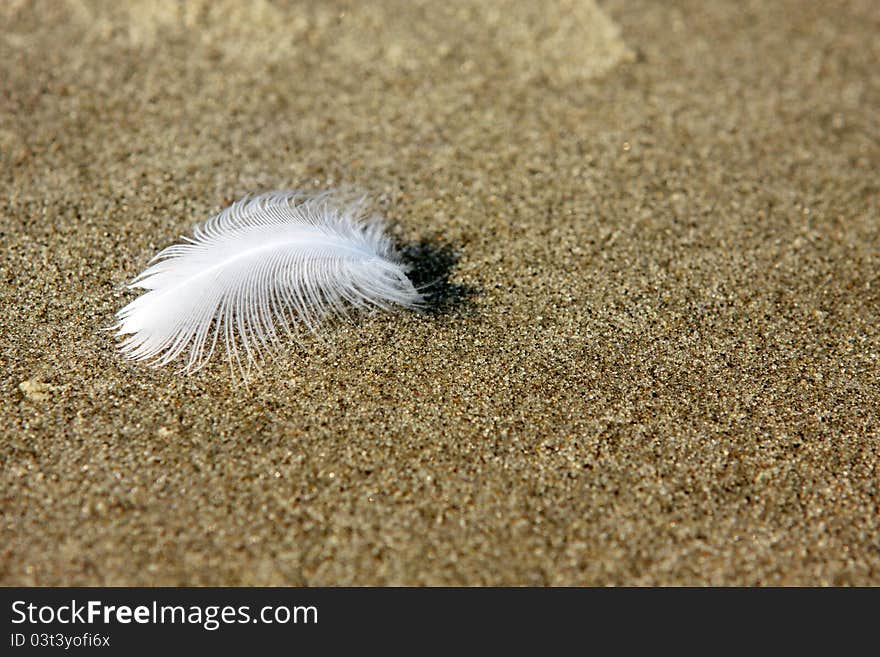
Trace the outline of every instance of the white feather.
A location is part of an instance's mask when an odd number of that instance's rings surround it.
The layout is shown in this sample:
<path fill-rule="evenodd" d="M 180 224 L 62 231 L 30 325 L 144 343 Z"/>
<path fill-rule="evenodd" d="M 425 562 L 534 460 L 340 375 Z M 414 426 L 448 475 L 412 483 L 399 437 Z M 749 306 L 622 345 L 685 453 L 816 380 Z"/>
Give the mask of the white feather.
<path fill-rule="evenodd" d="M 292 338 L 300 323 L 313 333 L 323 321 L 346 313 L 349 308 L 377 307 L 386 310 L 395 305 L 411 308 L 419 306 L 423 298 L 406 275 L 407 268 L 399 260 L 378 216 L 366 217 L 362 201 L 337 204 L 330 194 L 309 197 L 295 192 L 274 192 L 239 201 L 194 230 L 194 236 L 161 251 L 128 287 L 148 290 L 117 313 L 117 324 L 112 327 L 122 339 L 120 349 L 129 358 L 162 366 L 189 352 L 183 371 L 195 371 L 206 363 L 221 340 L 232 360 L 241 365 L 236 342 L 240 343 L 249 365 L 264 348 L 280 344 L 280 331 Z"/>

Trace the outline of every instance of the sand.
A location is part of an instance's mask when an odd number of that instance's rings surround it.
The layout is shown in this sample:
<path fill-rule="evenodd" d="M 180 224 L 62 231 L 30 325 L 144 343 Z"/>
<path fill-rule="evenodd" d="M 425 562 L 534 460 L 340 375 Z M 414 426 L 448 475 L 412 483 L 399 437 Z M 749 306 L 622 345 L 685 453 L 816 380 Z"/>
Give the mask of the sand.
<path fill-rule="evenodd" d="M 878 168 L 880 164 L 880 13 L 876 2 L 564 0 L 504 2 L 114 2 L 12 0 L 0 5 L 0 579 L 6 585 L 327 585 L 880 584 L 880 277 Z M 319 190 L 340 186 L 363 190 L 426 275 L 446 281 L 436 312 L 373 314 L 281 351 L 244 388 L 220 359 L 193 377 L 128 363 L 104 328 L 133 294 L 123 287 L 158 250 L 245 193 L 284 188 Z"/>

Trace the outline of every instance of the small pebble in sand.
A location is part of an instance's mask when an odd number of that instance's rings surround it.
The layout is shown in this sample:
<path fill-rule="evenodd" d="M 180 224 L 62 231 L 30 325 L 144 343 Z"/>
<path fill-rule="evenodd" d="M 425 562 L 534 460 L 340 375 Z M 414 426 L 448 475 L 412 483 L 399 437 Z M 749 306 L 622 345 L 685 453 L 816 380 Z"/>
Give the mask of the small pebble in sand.
<path fill-rule="evenodd" d="M 51 385 L 40 381 L 36 379 L 28 379 L 19 384 L 19 389 L 27 399 L 36 402 L 42 402 L 46 401 L 51 397 L 52 387 Z"/>

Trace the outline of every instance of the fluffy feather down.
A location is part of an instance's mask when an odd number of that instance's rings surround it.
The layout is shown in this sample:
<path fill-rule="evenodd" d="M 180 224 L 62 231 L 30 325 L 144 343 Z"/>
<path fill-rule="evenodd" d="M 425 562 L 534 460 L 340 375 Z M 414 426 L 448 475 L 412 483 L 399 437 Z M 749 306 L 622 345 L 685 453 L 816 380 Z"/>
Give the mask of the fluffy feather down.
<path fill-rule="evenodd" d="M 279 344 L 282 332 L 291 338 L 301 324 L 313 333 L 323 321 L 345 314 L 351 308 L 377 307 L 385 310 L 397 305 L 413 309 L 423 298 L 410 281 L 378 217 L 366 217 L 362 201 L 337 205 L 331 195 L 307 196 L 294 192 L 274 192 L 238 201 L 194 230 L 193 237 L 163 249 L 128 287 L 148 290 L 117 313 L 116 335 L 123 337 L 119 348 L 129 358 L 162 366 L 189 352 L 183 371 L 194 372 L 208 362 L 219 340 L 225 344 L 229 357 L 241 367 L 238 342 L 249 365 L 264 348 Z"/>

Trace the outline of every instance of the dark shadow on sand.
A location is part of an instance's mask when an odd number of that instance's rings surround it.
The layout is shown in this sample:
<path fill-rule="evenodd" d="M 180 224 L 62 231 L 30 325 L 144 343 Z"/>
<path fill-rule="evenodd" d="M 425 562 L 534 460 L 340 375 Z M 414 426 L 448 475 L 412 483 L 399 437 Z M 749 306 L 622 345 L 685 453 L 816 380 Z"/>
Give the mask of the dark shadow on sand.
<path fill-rule="evenodd" d="M 459 259 L 459 254 L 456 248 L 451 245 L 427 239 L 412 243 L 399 245 L 399 249 L 403 262 L 410 267 L 409 276 L 415 287 L 425 295 L 425 311 L 432 314 L 444 314 L 457 309 L 468 301 L 470 297 L 477 293 L 477 288 L 471 286 L 452 283 L 449 279 L 453 269 Z"/>

